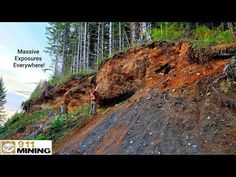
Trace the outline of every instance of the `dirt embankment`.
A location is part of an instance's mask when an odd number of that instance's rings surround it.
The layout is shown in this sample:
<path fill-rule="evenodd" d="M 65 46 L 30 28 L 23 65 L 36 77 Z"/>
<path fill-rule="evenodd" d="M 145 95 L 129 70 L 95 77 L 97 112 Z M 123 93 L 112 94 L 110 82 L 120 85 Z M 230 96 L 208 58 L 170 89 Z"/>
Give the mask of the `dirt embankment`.
<path fill-rule="evenodd" d="M 103 64 L 97 74 L 98 92 L 100 104 L 108 104 L 118 102 L 131 96 L 138 90 L 145 88 L 152 89 L 154 86 L 159 88 L 160 91 L 162 91 L 183 86 L 183 85 L 193 83 L 207 76 L 214 76 L 222 73 L 224 66 L 228 60 L 223 58 L 214 59 L 214 54 L 218 54 L 218 51 L 212 51 L 212 54 L 206 53 L 205 54 L 208 58 L 208 62 L 203 64 L 196 62 L 196 57 L 193 53 L 193 51 L 188 43 L 182 42 L 178 43 L 156 42 L 151 43 L 151 44 L 130 50 L 128 52 L 115 55 L 112 59 Z M 208 57 L 212 56 L 212 58 Z"/>
<path fill-rule="evenodd" d="M 42 105 L 46 105 L 46 106 L 56 110 L 59 110 L 64 103 L 67 108 L 68 112 L 74 112 L 79 106 L 89 102 L 90 99 L 89 94 L 92 88 L 93 90 L 95 86 L 93 79 L 94 81 L 95 77 L 96 76 L 84 76 L 86 77 L 74 78 L 69 80 L 64 83 L 57 85 L 53 87 L 49 87 L 42 92 L 41 96 L 37 100 L 29 102 L 27 106 L 25 108 L 28 112 L 32 112 L 38 109 L 41 109 Z"/>
<path fill-rule="evenodd" d="M 140 98 L 138 102 L 135 102 L 128 106 L 124 104 L 109 114 L 104 118 L 91 126 L 92 128 L 81 136 L 81 132 L 76 135 L 60 148 L 56 150 L 57 154 L 157 154 L 155 155 L 164 154 L 236 154 L 236 141 L 234 133 L 236 129 L 236 111 L 223 106 L 216 99 L 217 95 L 213 93 L 206 98 L 202 97 L 198 97 L 200 86 L 194 85 L 176 90 L 184 93 L 180 96 L 171 96 L 172 91 L 161 94 L 154 91 L 145 96 Z M 194 91 L 194 94 L 189 93 Z"/>
<path fill-rule="evenodd" d="M 236 141 L 235 137 L 236 127 L 236 109 L 224 103 L 228 101 L 234 102 L 236 98 L 229 98 L 221 91 L 220 87 L 221 80 L 215 82 L 219 76 L 222 76 L 224 68 L 235 49 L 235 45 L 226 47 L 219 46 L 203 53 L 194 53 L 189 44 L 184 42 L 175 43 L 161 42 L 155 42 L 116 55 L 101 66 L 96 75 L 96 79 L 98 96 L 98 101 L 101 106 L 110 106 L 110 111 L 105 114 L 94 117 L 85 126 L 80 129 L 76 130 L 56 144 L 54 144 L 54 153 L 61 154 L 236 154 Z M 56 106 L 60 106 L 62 102 L 66 102 L 69 112 L 73 112 L 79 106 L 89 102 L 89 95 L 90 87 L 94 88 L 96 86 L 91 83 L 91 78 L 85 76 L 84 78 L 71 80 L 48 91 L 38 100 L 34 104 L 43 104 L 45 103 Z"/>
<path fill-rule="evenodd" d="M 236 154 L 236 140 L 234 134 L 236 130 L 236 113 L 235 109 L 224 104 L 225 100 L 211 87 L 213 82 L 222 74 L 222 72 L 229 59 L 215 48 L 209 54 L 209 50 L 205 55 L 207 61 L 202 62 L 196 59 L 199 54 L 194 55 L 190 47 L 187 43 L 178 43 L 174 44 L 166 43 L 153 43 L 150 45 L 131 50 L 126 53 L 117 55 L 111 60 L 102 65 L 97 75 L 98 90 L 99 100 L 101 104 L 114 104 L 122 100 L 128 99 L 122 105 L 116 105 L 112 111 L 101 119 L 100 117 L 93 120 L 96 124 L 87 125 L 86 133 L 75 133 L 71 139 L 55 150 L 56 154 Z"/>

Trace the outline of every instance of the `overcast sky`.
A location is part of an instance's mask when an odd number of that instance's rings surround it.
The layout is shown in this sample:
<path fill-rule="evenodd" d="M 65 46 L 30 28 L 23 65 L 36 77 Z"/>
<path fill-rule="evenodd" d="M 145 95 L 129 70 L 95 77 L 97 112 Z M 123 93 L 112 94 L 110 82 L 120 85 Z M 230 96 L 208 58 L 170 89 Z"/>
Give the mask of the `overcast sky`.
<path fill-rule="evenodd" d="M 48 54 L 43 51 L 47 45 L 47 40 L 45 35 L 47 23 L 0 23 L 0 77 L 2 77 L 7 91 L 7 103 L 5 107 L 7 112 L 13 112 L 20 108 L 21 102 L 29 96 L 22 94 L 18 91 L 32 92 L 36 85 L 31 83 L 39 82 L 41 80 L 48 79 L 51 74 L 50 72 L 45 72 L 40 68 L 26 68 L 28 69 L 20 68 L 14 68 L 13 65 L 15 58 L 17 54 L 17 49 L 21 49 L 30 50 L 32 49 L 41 51 L 38 56 L 42 57 L 42 63 L 45 63 L 47 69 L 51 63 L 51 58 Z M 32 54 L 27 56 L 33 56 Z"/>

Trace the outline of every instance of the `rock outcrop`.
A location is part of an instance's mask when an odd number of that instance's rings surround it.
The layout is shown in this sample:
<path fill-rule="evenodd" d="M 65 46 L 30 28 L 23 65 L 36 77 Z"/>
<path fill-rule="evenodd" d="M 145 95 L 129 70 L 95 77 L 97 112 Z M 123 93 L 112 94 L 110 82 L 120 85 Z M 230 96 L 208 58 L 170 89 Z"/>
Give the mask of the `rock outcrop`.
<path fill-rule="evenodd" d="M 98 87 L 97 91 L 99 96 L 99 103 L 102 105 L 118 102 L 134 94 L 139 89 L 145 87 L 151 87 L 155 85 L 159 85 L 160 91 L 168 90 L 169 89 L 179 87 L 183 85 L 195 82 L 204 77 L 218 74 L 222 72 L 225 64 L 227 63 L 227 59 L 220 59 L 216 60 L 208 58 L 209 62 L 202 64 L 194 60 L 193 56 L 194 56 L 189 44 L 184 42 L 175 43 L 161 42 L 154 42 L 135 49 L 132 49 L 121 55 L 120 54 L 116 55 L 110 60 L 109 60 L 102 65 L 97 73 L 97 79 Z"/>

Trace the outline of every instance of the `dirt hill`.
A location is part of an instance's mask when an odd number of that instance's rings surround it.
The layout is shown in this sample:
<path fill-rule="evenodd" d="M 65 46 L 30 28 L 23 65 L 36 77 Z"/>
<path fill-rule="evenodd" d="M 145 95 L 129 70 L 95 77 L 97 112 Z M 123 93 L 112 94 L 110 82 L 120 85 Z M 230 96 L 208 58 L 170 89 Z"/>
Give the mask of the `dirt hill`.
<path fill-rule="evenodd" d="M 29 113 L 42 109 L 42 105 L 58 110 L 62 103 L 66 104 L 69 113 L 73 113 L 80 107 L 89 103 L 89 95 L 90 89 L 94 89 L 96 80 L 99 106 L 98 111 L 98 115 L 91 117 L 80 127 L 72 130 L 54 143 L 53 148 L 55 154 L 236 154 L 236 103 L 236 91 L 234 82 L 228 80 L 224 74 L 224 68 L 235 52 L 235 45 L 223 46 L 217 46 L 208 50 L 197 52 L 193 50 L 190 44 L 183 42 L 174 43 L 162 42 L 154 42 L 122 53 L 117 54 L 112 58 L 104 62 L 100 67 L 96 75 L 74 78 L 60 85 L 46 89 L 38 100 L 29 103 L 25 108 Z M 45 122 L 49 121 L 49 116 L 45 116 Z"/>

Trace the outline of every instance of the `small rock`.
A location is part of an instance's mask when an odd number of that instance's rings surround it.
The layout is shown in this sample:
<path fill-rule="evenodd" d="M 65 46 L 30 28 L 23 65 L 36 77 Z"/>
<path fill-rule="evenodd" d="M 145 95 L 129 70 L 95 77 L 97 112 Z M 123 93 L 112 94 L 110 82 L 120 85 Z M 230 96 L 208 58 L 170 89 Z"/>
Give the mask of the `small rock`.
<path fill-rule="evenodd" d="M 197 145 L 192 145 L 193 148 L 197 148 Z"/>
<path fill-rule="evenodd" d="M 204 143 L 207 143 L 207 140 L 205 140 Z"/>
<path fill-rule="evenodd" d="M 188 143 L 188 146 L 192 145 L 190 144 L 192 143 Z"/>
<path fill-rule="evenodd" d="M 154 142 L 152 142 L 151 145 L 154 145 Z"/>
<path fill-rule="evenodd" d="M 190 137 L 186 136 L 186 140 L 187 139 Z"/>
<path fill-rule="evenodd" d="M 200 74 L 201 73 L 197 73 L 198 77 Z"/>
<path fill-rule="evenodd" d="M 148 144 L 143 144 L 143 147 L 146 147 L 147 145 Z"/>
<path fill-rule="evenodd" d="M 222 119 L 221 122 L 225 122 L 225 119 Z"/>
<path fill-rule="evenodd" d="M 138 106 L 135 106 L 135 109 L 138 109 Z"/>
<path fill-rule="evenodd" d="M 176 91 L 174 90 L 176 89 L 172 89 L 172 92 Z"/>
<path fill-rule="evenodd" d="M 208 92 L 207 95 L 208 96 L 212 93 Z"/>
<path fill-rule="evenodd" d="M 163 134 L 164 133 L 159 134 L 162 136 Z"/>
<path fill-rule="evenodd" d="M 137 120 L 137 124 L 138 123 L 141 121 Z"/>
<path fill-rule="evenodd" d="M 208 116 L 207 119 L 208 121 L 210 118 L 210 116 Z"/>
<path fill-rule="evenodd" d="M 134 142 L 131 140 L 130 143 L 131 144 Z"/>
<path fill-rule="evenodd" d="M 150 100 L 151 98 L 151 96 L 149 96 L 145 99 Z"/>
<path fill-rule="evenodd" d="M 158 156 L 159 155 L 162 153 L 158 152 Z"/>
<path fill-rule="evenodd" d="M 163 106 L 161 105 L 160 103 L 158 106 L 159 108 Z"/>
<path fill-rule="evenodd" d="M 137 104 L 139 101 L 140 100 L 136 100 Z"/>
<path fill-rule="evenodd" d="M 149 132 L 149 135 L 152 135 L 152 132 Z"/>
<path fill-rule="evenodd" d="M 157 93 L 154 93 L 153 96 L 156 97 L 157 95 Z"/>
<path fill-rule="evenodd" d="M 100 136 L 98 136 L 97 139 L 100 139 Z"/>
<path fill-rule="evenodd" d="M 181 123 L 185 124 L 187 121 L 188 120 L 185 120 Z"/>
<path fill-rule="evenodd" d="M 226 124 L 226 127 L 230 127 L 231 125 L 230 124 Z"/>

